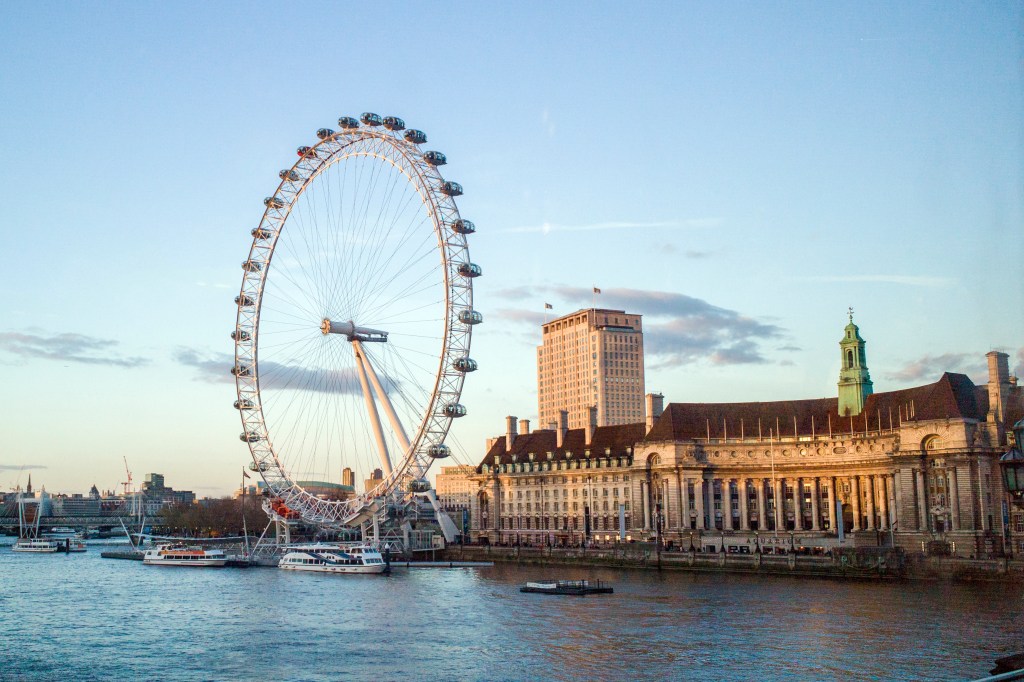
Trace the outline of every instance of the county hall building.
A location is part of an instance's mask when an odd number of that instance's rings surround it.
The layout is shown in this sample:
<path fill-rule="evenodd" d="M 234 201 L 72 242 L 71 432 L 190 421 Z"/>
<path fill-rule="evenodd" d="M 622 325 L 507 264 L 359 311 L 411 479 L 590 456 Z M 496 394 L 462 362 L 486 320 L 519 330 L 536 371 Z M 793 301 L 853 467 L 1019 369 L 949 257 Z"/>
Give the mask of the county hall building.
<path fill-rule="evenodd" d="M 1009 549 L 1024 553 L 1024 514 L 1007 502 L 998 461 L 1010 445 L 1012 424 L 1024 416 L 1024 394 L 1009 370 L 1006 353 L 988 352 L 988 383 L 977 387 L 966 375 L 946 373 L 929 385 L 875 394 L 868 370 L 866 344 L 851 317 L 840 342 L 840 375 L 835 397 L 777 402 L 663 404 L 662 395 L 646 394 L 643 421 L 601 426 L 595 405 L 580 410 L 580 428 L 570 428 L 568 409 L 561 409 L 552 427 L 531 430 L 528 421 L 508 417 L 504 436 L 489 440 L 487 453 L 471 477 L 477 489 L 471 500 L 472 539 L 487 543 L 545 545 L 603 544 L 626 541 L 654 541 L 685 550 L 726 552 L 823 551 L 836 546 L 896 545 L 912 551 L 947 552 L 962 556 L 993 556 Z"/>

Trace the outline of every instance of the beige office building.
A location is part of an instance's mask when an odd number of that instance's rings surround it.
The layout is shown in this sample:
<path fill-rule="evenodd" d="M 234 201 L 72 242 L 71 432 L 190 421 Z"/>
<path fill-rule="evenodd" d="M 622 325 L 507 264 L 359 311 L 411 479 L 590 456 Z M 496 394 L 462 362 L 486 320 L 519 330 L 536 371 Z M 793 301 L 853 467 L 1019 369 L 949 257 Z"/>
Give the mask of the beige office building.
<path fill-rule="evenodd" d="M 641 315 L 618 310 L 592 309 L 581 310 L 545 323 L 542 329 L 542 344 L 537 348 L 539 424 L 541 428 L 562 424 L 560 412 L 567 412 L 566 428 L 575 429 L 584 428 L 588 419 L 588 408 L 596 406 L 598 427 L 641 422 L 645 419 L 644 398 L 644 360 Z"/>
<path fill-rule="evenodd" d="M 470 508 L 470 498 L 477 488 L 477 482 L 470 480 L 470 476 L 475 475 L 476 467 L 472 465 L 459 465 L 455 466 L 444 466 L 436 476 L 435 487 L 437 497 L 445 509 Z"/>

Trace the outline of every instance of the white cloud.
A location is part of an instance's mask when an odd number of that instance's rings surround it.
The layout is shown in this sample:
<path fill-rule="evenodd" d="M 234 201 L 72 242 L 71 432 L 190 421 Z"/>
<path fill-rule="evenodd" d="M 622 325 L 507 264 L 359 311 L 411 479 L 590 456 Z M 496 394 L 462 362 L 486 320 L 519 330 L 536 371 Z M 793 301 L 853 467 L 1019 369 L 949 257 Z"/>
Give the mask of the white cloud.
<path fill-rule="evenodd" d="M 946 287 L 954 285 L 956 280 L 952 278 L 929 276 L 922 276 L 887 274 L 886 275 L 881 274 L 877 275 L 831 275 L 800 277 L 796 279 L 808 281 L 825 282 L 874 283 L 926 287 Z"/>
<path fill-rule="evenodd" d="M 718 218 L 705 218 L 677 221 L 659 221 L 645 222 L 623 221 L 611 221 L 578 225 L 565 225 L 546 222 L 539 225 L 521 226 L 497 230 L 498 233 L 537 233 L 548 234 L 552 232 L 578 232 L 620 230 L 660 229 L 671 228 L 691 228 L 696 229 L 717 227 L 722 221 Z"/>

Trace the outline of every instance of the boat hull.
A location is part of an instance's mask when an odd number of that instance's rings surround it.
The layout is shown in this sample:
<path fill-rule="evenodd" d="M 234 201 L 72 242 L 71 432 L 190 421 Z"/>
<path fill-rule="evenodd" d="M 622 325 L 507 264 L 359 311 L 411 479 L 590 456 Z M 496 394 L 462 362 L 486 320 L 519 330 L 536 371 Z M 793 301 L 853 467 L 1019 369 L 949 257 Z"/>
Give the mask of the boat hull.
<path fill-rule="evenodd" d="M 360 574 L 379 574 L 384 572 L 386 565 L 381 564 L 379 565 L 347 565 L 343 566 L 323 565 L 279 565 L 279 568 L 286 570 L 310 572 L 333 573 Z"/>
<path fill-rule="evenodd" d="M 227 558 L 193 559 L 188 560 L 180 559 L 156 559 L 144 558 L 143 562 L 145 565 L 166 566 L 199 567 L 221 567 L 225 566 L 227 562 Z"/>

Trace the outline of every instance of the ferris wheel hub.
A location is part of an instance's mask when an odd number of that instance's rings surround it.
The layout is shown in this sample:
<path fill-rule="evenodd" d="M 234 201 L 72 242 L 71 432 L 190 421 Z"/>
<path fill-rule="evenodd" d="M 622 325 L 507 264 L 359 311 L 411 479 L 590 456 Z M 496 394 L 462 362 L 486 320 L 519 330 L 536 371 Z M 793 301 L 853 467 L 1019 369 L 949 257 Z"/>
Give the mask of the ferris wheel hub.
<path fill-rule="evenodd" d="M 364 327 L 356 326 L 352 320 L 345 322 L 336 322 L 324 317 L 320 327 L 322 334 L 335 334 L 344 335 L 349 341 L 372 342 L 387 342 L 388 332 Z"/>

